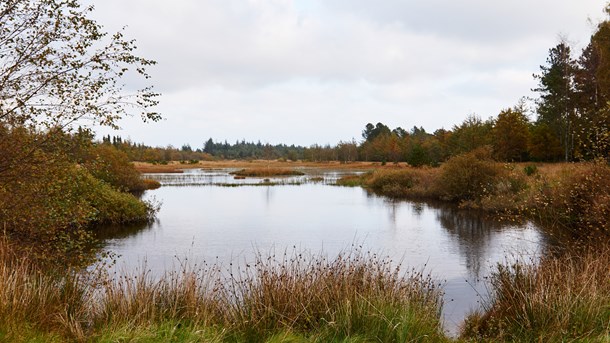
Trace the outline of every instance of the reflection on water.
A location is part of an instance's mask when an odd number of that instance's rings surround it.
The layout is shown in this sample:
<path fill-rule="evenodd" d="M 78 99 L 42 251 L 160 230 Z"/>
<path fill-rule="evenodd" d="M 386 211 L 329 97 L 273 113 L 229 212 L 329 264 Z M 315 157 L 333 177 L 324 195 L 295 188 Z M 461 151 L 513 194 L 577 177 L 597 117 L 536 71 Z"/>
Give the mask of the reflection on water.
<path fill-rule="evenodd" d="M 294 169 L 306 173 L 306 175 L 257 178 L 237 178 L 230 173 L 241 170 L 237 168 L 217 169 L 187 169 L 178 174 L 174 173 L 159 173 L 143 174 L 143 178 L 152 179 L 158 181 L 164 186 L 243 186 L 247 185 L 251 186 L 260 185 L 265 186 L 270 184 L 279 185 L 299 185 L 307 183 L 316 183 L 333 184 L 340 178 L 348 174 L 352 175 L 363 173 L 360 171 L 349 171 L 321 170 L 317 168 L 311 168 L 303 167 Z"/>
<path fill-rule="evenodd" d="M 333 255 L 355 243 L 377 252 L 381 252 L 402 263 L 405 267 L 424 268 L 437 278 L 444 281 L 445 298 L 444 315 L 447 330 L 452 333 L 468 311 L 477 307 L 481 294 L 486 294 L 485 285 L 480 280 L 490 273 L 490 267 L 512 253 L 535 254 L 542 248 L 545 240 L 540 232 L 532 225 L 512 226 L 489 220 L 477 213 L 464 211 L 445 205 L 390 200 L 372 195 L 362 189 L 330 186 L 329 182 L 340 176 L 339 172 L 326 172 L 321 175 L 325 181 L 320 183 L 302 183 L 298 186 L 218 187 L 212 185 L 233 180 L 226 170 L 217 170 L 212 172 L 190 171 L 189 181 L 193 186 L 167 186 L 144 194 L 145 199 L 152 196 L 163 202 L 157 221 L 143 227 L 123 228 L 110 234 L 106 242 L 109 250 L 120 255 L 118 266 L 122 268 L 135 268 L 146 260 L 148 267 L 159 272 L 174 266 L 176 259 L 185 257 L 209 261 L 238 261 L 251 260 L 256 250 L 263 252 L 273 249 L 283 250 L 295 246 L 301 249 Z M 180 184 L 182 175 L 172 174 L 178 178 L 173 183 L 170 176 L 163 176 L 165 185 Z M 313 177 L 309 174 L 301 177 L 283 179 L 290 182 L 295 179 Z"/>

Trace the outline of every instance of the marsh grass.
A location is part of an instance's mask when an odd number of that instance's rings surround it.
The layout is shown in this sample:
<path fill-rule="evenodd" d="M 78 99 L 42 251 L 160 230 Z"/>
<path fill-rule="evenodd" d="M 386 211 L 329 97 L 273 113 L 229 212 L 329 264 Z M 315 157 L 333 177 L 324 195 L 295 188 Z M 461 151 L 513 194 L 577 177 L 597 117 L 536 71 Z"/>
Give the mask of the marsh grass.
<path fill-rule="evenodd" d="M 232 172 L 230 174 L 243 177 L 261 177 L 284 176 L 300 176 L 305 175 L 304 173 L 296 170 L 280 168 L 249 168 L 247 169 L 243 169 L 238 171 Z"/>
<path fill-rule="evenodd" d="M 46 337 L 50 340 L 65 335 L 76 338 L 83 336 L 82 325 L 87 308 L 86 297 L 87 288 L 82 285 L 81 278 L 71 270 L 65 271 L 58 277 L 57 270 L 51 271 L 41 268 L 22 254 L 17 253 L 6 240 L 1 240 L 0 248 L 0 336 L 10 341 L 29 340 L 35 337 Z"/>
<path fill-rule="evenodd" d="M 428 276 L 419 271 L 402 272 L 391 260 L 356 249 L 333 258 L 296 251 L 273 254 L 259 254 L 251 264 L 225 267 L 215 264 L 189 265 L 185 263 L 178 270 L 154 277 L 145 267 L 131 274 L 107 275 L 103 273 L 79 273 L 72 271 L 45 273 L 27 259 L 17 258 L 5 241 L 0 248 L 0 337 L 13 341 L 43 340 L 86 341 L 204 341 L 261 342 L 284 341 L 289 338 L 298 341 L 374 341 L 391 342 L 444 340 L 440 322 L 441 294 L 438 285 Z"/>
<path fill-rule="evenodd" d="M 600 238 L 608 239 L 610 235 L 610 166 L 603 161 L 578 164 L 564 164 L 560 167 L 549 168 L 541 177 L 536 179 L 536 186 L 529 199 L 528 203 L 531 214 L 543 222 L 558 227 L 568 233 L 579 238 L 586 237 L 596 240 Z"/>
<path fill-rule="evenodd" d="M 491 277 L 491 285 L 492 295 L 485 305 L 483 311 L 472 314 L 466 321 L 463 330 L 463 338 L 475 338 L 493 341 L 543 342 L 575 340 L 597 342 L 607 342 L 610 336 L 610 246 L 606 245 L 601 247 L 588 247 L 562 252 L 558 255 L 544 257 L 538 264 L 521 262 L 508 265 L 499 265 Z"/>
<path fill-rule="evenodd" d="M 439 190 L 435 181 L 438 177 L 438 169 L 428 168 L 408 168 L 406 169 L 383 169 L 375 170 L 364 182 L 365 186 L 377 193 L 398 198 L 427 199 L 439 197 Z"/>
<path fill-rule="evenodd" d="M 135 189 L 136 191 L 151 190 L 157 189 L 161 187 L 161 183 L 159 181 L 151 179 L 142 179 L 141 182 L 141 188 L 139 189 Z"/>
<path fill-rule="evenodd" d="M 363 186 L 363 175 L 346 175 L 336 180 L 335 185 L 339 186 L 350 187 L 354 187 Z"/>
<path fill-rule="evenodd" d="M 516 220 L 533 219 L 569 239 L 587 237 L 594 240 L 601 238 L 606 240 L 610 235 L 610 167 L 605 160 L 579 163 L 533 164 L 505 163 L 494 162 L 488 149 L 481 149 L 453 157 L 438 168 L 381 168 L 359 176 L 348 175 L 338 180 L 335 184 L 343 186 L 362 186 L 377 194 L 394 198 L 417 200 L 440 200 L 455 203 L 461 207 L 486 211 L 498 215 L 503 219 Z"/>
<path fill-rule="evenodd" d="M 240 304 L 231 311 L 239 332 L 244 332 L 248 340 L 274 332 L 286 330 L 303 333 L 317 332 L 332 337 L 349 337 L 353 335 L 361 335 L 386 341 L 400 341 L 401 337 L 413 339 L 428 337 L 441 337 L 439 317 L 440 313 L 440 291 L 429 276 L 416 271 L 404 274 L 390 260 L 371 253 L 366 253 L 356 250 L 330 259 L 324 256 L 314 256 L 298 252 L 257 256 L 255 263 L 249 268 L 238 270 L 233 276 L 228 291 L 229 303 Z"/>

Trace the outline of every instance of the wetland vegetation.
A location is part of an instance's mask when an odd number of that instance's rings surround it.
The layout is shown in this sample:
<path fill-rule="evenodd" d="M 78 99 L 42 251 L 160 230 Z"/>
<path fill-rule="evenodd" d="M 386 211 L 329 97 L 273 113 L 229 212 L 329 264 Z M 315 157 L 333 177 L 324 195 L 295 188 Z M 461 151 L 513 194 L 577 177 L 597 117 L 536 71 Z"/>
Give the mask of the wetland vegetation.
<path fill-rule="evenodd" d="M 217 144 L 210 138 L 201 149 L 190 146 L 155 148 L 108 136 L 97 141 L 91 131 L 76 126 L 83 121 L 115 127 L 130 107 L 139 109 L 145 122 L 162 118 L 153 110 L 158 95 L 146 86 L 133 96 L 122 96 L 122 78 L 130 70 L 148 80 L 146 68 L 156 62 L 134 55 L 136 42 L 124 39 L 123 32 L 108 36 L 77 1 L 1 1 L 0 5 L 0 237 L 0 340 L 17 342 L 112 341 L 292 342 L 517 341 L 610 341 L 610 54 L 610 20 L 599 22 L 582 54 L 575 58 L 564 40 L 550 49 L 547 62 L 536 77 L 539 82 L 536 120 L 530 120 L 524 101 L 485 121 L 474 114 L 450 130 L 440 129 L 430 134 L 421 127 L 391 129 L 382 123 L 365 125 L 361 142 L 349 141 L 331 145 L 303 147 L 242 142 Z M 538 257 L 523 256 L 494 266 L 488 280 L 489 293 L 462 325 L 461 337 L 449 337 L 443 329 L 444 284 L 421 266 L 405 271 L 401 264 L 357 247 L 332 255 L 295 249 L 281 254 L 259 253 L 242 265 L 182 261 L 181 268 L 156 275 L 146 268 L 113 273 L 113 252 L 104 249 L 96 238 L 103 225 L 151 224 L 159 211 L 159 204 L 133 195 L 165 184 L 163 180 L 144 180 L 138 171 L 173 173 L 188 181 L 186 169 L 234 167 L 236 177 L 260 177 L 266 203 L 239 196 L 232 197 L 229 218 L 255 207 L 257 219 L 275 210 L 269 206 L 273 188 L 308 183 L 317 191 L 327 186 L 319 175 L 303 175 L 305 168 L 326 166 L 353 171 L 335 181 L 337 185 L 362 187 L 384 197 L 395 224 L 403 199 L 445 202 L 454 208 L 480 210 L 492 217 L 517 223 L 533 220 L 554 243 Z M 439 222 L 445 221 L 443 240 L 473 240 L 508 229 L 481 229 L 480 222 L 436 214 Z M 295 205 L 304 198 L 291 194 L 273 219 L 287 223 L 279 234 L 270 228 L 252 234 L 277 238 L 295 223 Z M 406 233 L 394 226 L 383 235 L 384 245 L 429 237 L 431 233 L 418 227 Z M 344 222 L 366 211 L 352 199 L 338 198 L 339 208 L 351 212 L 339 219 Z M 324 205 L 324 216 L 311 215 L 308 208 L 296 208 L 308 220 L 328 221 L 338 210 Z M 337 227 L 317 227 L 318 234 L 326 239 Z M 441 246 L 438 241 L 421 241 L 416 248 Z M 247 185 L 248 179 L 216 184 L 227 186 Z M 456 250 L 485 246 L 458 242 Z M 245 232 L 237 230 L 231 238 L 239 243 Z M 367 227 L 377 227 L 382 220 L 373 216 Z M 424 206 L 413 206 L 408 209 L 418 217 Z M 251 218 L 241 218 L 240 226 L 250 225 Z M 233 191 L 228 186 L 208 193 Z M 212 224 L 204 220 L 197 222 L 204 229 Z M 176 228 L 165 239 L 178 237 Z M 530 232 L 517 225 L 516 232 Z M 355 188 L 334 189 L 347 192 Z"/>

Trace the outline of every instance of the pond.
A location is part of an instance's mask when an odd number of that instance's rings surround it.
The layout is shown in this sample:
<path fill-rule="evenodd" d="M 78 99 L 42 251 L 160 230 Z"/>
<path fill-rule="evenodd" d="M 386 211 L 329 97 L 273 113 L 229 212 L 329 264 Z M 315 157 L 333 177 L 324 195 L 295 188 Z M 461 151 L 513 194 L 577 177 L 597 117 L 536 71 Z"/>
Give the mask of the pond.
<path fill-rule="evenodd" d="M 448 334 L 455 334 L 465 315 L 478 307 L 482 296 L 488 294 L 484 280 L 495 264 L 516 255 L 535 258 L 545 247 L 546 237 L 532 224 L 510 225 L 491 220 L 479 213 L 457 209 L 453 206 L 393 200 L 373 195 L 361 188 L 338 187 L 331 184 L 346 171 L 305 170 L 306 176 L 265 179 L 234 179 L 229 169 L 214 170 L 191 170 L 183 174 L 151 174 L 145 176 L 161 181 L 164 186 L 157 190 L 145 192 L 144 199 L 162 202 L 157 221 L 146 226 L 115 231 L 105 241 L 108 250 L 119 255 L 116 268 L 129 270 L 142 266 L 145 260 L 147 267 L 158 273 L 175 267 L 180 259 L 223 263 L 251 261 L 256 252 L 282 251 L 296 249 L 333 256 L 356 245 L 401 262 L 404 270 L 412 268 L 426 271 L 443 284 L 444 296 L 443 319 Z"/>

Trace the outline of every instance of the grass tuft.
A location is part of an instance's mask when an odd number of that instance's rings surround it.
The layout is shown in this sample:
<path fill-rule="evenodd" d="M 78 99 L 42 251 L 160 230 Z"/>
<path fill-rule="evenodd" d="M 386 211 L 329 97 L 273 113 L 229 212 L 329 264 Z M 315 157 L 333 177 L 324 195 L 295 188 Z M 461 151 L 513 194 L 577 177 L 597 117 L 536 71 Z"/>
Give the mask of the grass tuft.
<path fill-rule="evenodd" d="M 306 175 L 302 172 L 290 169 L 276 168 L 250 168 L 248 169 L 244 169 L 230 173 L 233 175 L 244 177 L 261 177 L 284 176 L 297 176 Z"/>
<path fill-rule="evenodd" d="M 484 310 L 473 314 L 466 320 L 463 330 L 463 338 L 488 339 L 492 341 L 544 342 L 581 340 L 586 341 L 607 341 L 610 326 L 610 246 L 595 249 L 591 247 L 581 248 L 577 251 L 565 251 L 557 256 L 549 256 L 542 259 L 539 264 L 521 262 L 509 265 L 499 265 L 491 278 L 492 295 L 485 305 Z"/>
<path fill-rule="evenodd" d="M 291 253 L 260 255 L 249 265 L 224 269 L 218 265 L 184 266 L 179 270 L 155 277 L 145 268 L 135 273 L 112 276 L 101 273 L 80 274 L 74 271 L 44 272 L 28 259 L 18 258 L 11 246 L 4 242 L 0 246 L 0 336 L 14 341 L 39 339 L 53 341 L 232 341 L 236 342 L 313 341 L 369 341 L 400 342 L 417 340 L 444 341 L 440 321 L 441 292 L 430 277 L 418 271 L 403 272 L 390 260 L 358 250 L 341 254 L 335 258 L 295 251 Z"/>

